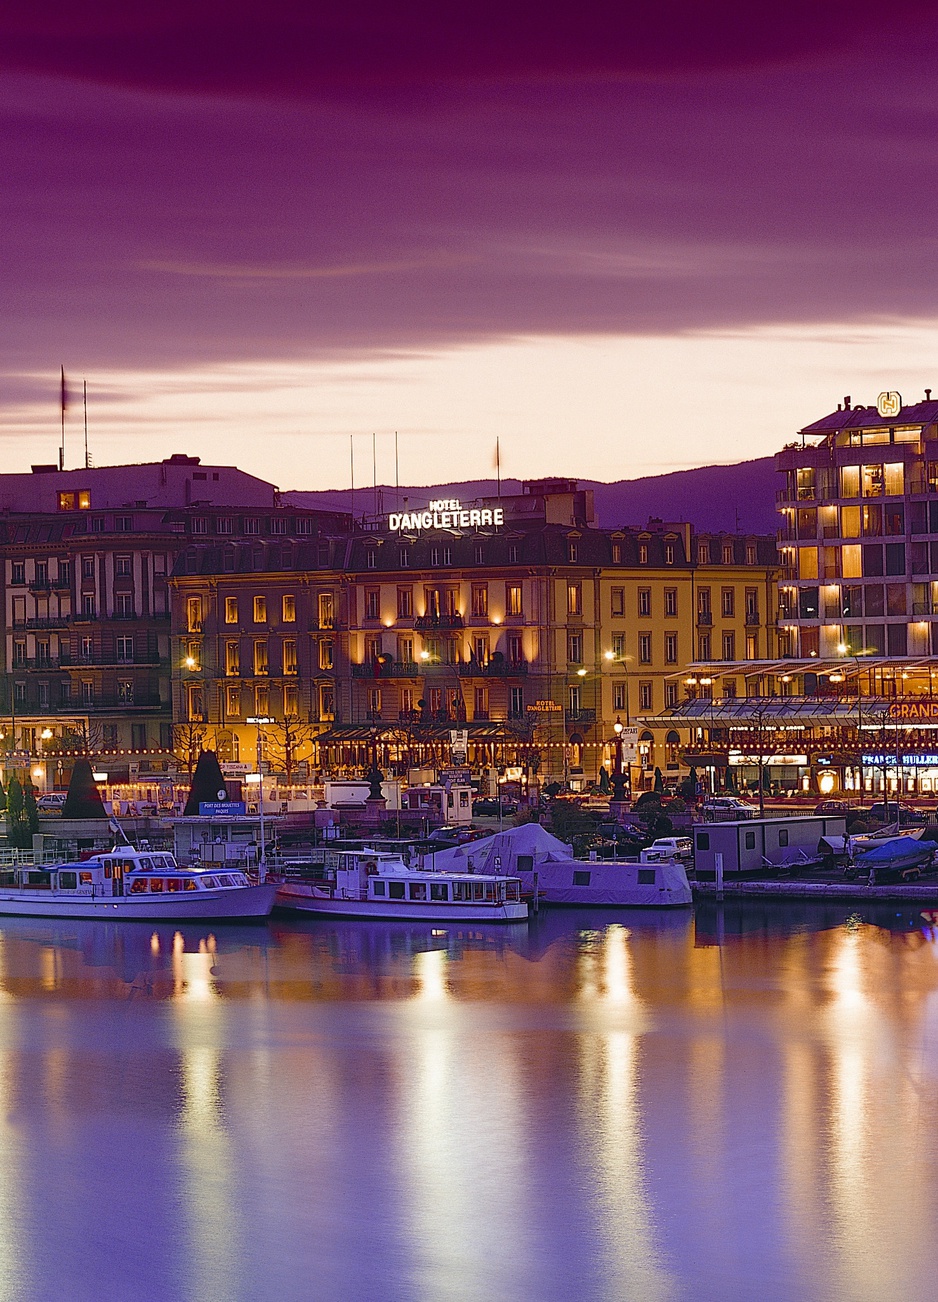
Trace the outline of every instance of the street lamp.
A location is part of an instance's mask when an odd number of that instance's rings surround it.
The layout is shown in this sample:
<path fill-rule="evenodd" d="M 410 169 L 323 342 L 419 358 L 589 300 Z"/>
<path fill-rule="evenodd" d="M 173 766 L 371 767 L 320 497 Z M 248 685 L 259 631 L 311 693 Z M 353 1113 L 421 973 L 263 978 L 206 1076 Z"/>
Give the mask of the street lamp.
<path fill-rule="evenodd" d="M 245 721 L 256 726 L 256 760 L 258 780 L 258 802 L 260 827 L 259 881 L 266 881 L 266 851 L 262 762 L 262 725 L 275 723 L 275 719 L 268 716 L 249 716 Z"/>
<path fill-rule="evenodd" d="M 862 745 L 862 701 L 860 679 L 860 655 L 869 654 L 869 650 L 863 649 L 857 653 L 853 652 L 847 643 L 842 642 L 837 645 L 837 650 L 840 655 L 852 659 L 856 665 L 857 675 L 857 758 L 859 793 L 859 799 L 863 801 L 864 795 Z M 884 799 L 888 801 L 888 793 L 884 791 Z"/>
<path fill-rule="evenodd" d="M 615 735 L 615 757 L 614 770 L 612 778 L 612 788 L 611 803 L 621 803 L 629 799 L 631 795 L 631 769 L 626 773 L 623 762 L 623 745 L 622 738 L 623 726 L 620 716 L 617 716 L 613 728 Z M 626 794 L 626 784 L 629 789 Z"/>

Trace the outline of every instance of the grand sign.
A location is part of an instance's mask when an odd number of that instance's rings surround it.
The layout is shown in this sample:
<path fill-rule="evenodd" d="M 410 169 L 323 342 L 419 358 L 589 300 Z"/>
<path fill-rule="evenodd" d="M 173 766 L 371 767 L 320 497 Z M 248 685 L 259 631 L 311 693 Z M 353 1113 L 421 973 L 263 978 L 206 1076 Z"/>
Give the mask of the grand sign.
<path fill-rule="evenodd" d="M 888 709 L 889 718 L 895 720 L 920 721 L 938 719 L 938 701 L 925 700 L 920 702 L 914 701 L 893 702 Z"/>
<path fill-rule="evenodd" d="M 900 755 L 881 753 L 864 753 L 861 758 L 864 766 L 891 768 L 901 767 L 912 768 L 929 768 L 938 767 L 938 753 L 909 753 Z"/>
<path fill-rule="evenodd" d="M 390 531 L 499 526 L 504 524 L 504 511 L 501 507 L 477 509 L 464 508 L 458 499 L 440 499 L 429 502 L 427 510 L 389 514 L 388 523 Z"/>

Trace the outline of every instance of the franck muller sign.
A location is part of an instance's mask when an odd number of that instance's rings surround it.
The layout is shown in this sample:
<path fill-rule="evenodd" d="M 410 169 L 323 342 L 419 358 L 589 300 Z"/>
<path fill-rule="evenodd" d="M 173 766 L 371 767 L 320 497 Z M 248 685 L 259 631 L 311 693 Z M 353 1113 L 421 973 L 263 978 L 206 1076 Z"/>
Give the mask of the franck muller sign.
<path fill-rule="evenodd" d="M 413 512 L 391 513 L 387 519 L 390 531 L 499 526 L 504 523 L 504 508 L 464 509 L 459 499 L 439 499 L 430 502 L 426 510 Z"/>

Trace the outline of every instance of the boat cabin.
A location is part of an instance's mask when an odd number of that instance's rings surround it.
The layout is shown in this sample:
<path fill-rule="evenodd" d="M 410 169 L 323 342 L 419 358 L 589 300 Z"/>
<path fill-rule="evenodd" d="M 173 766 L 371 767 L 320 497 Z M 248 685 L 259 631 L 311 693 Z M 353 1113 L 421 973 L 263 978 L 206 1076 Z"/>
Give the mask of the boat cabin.
<path fill-rule="evenodd" d="M 147 852 L 126 846 L 79 861 L 53 865 L 15 867 L 0 869 L 0 888 L 82 895 L 114 897 L 158 894 L 243 887 L 251 883 L 241 872 L 214 873 L 179 868 L 171 854 L 160 852 Z"/>
<path fill-rule="evenodd" d="M 337 857 L 334 898 L 360 901 L 371 900 L 378 902 L 401 901 L 435 904 L 500 904 L 521 901 L 521 884 L 518 878 L 460 872 L 452 873 L 429 871 L 409 867 L 399 854 L 365 851 L 340 852 Z"/>

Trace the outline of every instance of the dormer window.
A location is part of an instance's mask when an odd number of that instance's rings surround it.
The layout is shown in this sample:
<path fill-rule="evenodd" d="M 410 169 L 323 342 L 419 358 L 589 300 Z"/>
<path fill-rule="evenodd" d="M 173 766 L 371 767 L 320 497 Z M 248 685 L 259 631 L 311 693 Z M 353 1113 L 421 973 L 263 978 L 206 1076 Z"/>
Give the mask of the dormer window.
<path fill-rule="evenodd" d="M 648 547 L 647 543 L 639 543 L 638 554 L 639 563 L 644 565 L 648 563 Z"/>
<path fill-rule="evenodd" d="M 568 544 L 568 563 L 577 563 L 578 550 L 576 542 L 570 541 Z"/>

